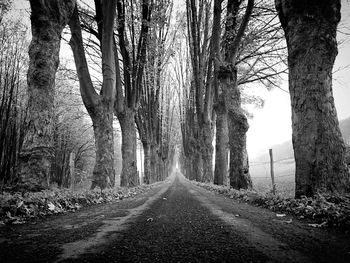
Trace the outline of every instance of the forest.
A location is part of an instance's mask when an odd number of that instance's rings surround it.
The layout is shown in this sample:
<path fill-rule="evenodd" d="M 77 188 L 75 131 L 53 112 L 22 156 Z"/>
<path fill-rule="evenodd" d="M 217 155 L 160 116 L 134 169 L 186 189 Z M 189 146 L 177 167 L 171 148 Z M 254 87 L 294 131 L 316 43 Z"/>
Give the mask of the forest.
<path fill-rule="evenodd" d="M 295 199 L 309 200 L 323 193 L 338 196 L 347 206 L 341 212 L 350 216 L 350 192 L 349 150 L 342 136 L 335 106 L 332 87 L 334 61 L 338 53 L 337 40 L 337 27 L 340 21 L 341 1 L 253 0 L 112 0 L 108 1 L 96 0 L 30 0 L 26 10 L 30 15 L 30 22 L 15 15 L 16 0 L 2 0 L 0 5 L 0 189 L 2 197 L 0 215 L 14 221 L 27 193 L 43 192 L 45 197 L 51 190 L 60 197 L 71 198 L 74 207 L 76 194 L 91 197 L 97 204 L 103 190 L 117 198 L 164 180 L 177 169 L 188 179 L 208 188 L 229 191 L 254 191 L 247 148 L 248 119 L 253 118 L 248 105 L 263 108 L 264 99 L 250 91 L 252 86 L 267 90 L 281 89 L 281 82 L 288 79 L 292 125 L 292 140 L 295 163 Z M 44 204 L 48 212 L 59 208 L 52 199 Z"/>

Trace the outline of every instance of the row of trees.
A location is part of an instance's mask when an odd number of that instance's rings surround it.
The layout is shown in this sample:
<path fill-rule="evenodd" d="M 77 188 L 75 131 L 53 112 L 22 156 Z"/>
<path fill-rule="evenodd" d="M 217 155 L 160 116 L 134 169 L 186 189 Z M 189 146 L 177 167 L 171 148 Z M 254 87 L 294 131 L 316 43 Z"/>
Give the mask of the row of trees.
<path fill-rule="evenodd" d="M 311 196 L 320 190 L 344 192 L 350 190 L 349 171 L 345 161 L 345 147 L 339 130 L 332 92 L 332 69 L 337 52 L 336 31 L 340 16 L 340 1 L 289 1 L 277 0 L 274 7 L 270 1 L 254 1 L 228 0 L 223 8 L 223 0 L 215 0 L 213 4 L 206 0 L 186 0 L 187 33 L 184 37 L 187 43 L 185 56 L 175 63 L 175 73 L 178 84 L 184 89 L 178 93 L 181 98 L 180 110 L 183 145 L 182 149 L 184 157 L 182 163 L 184 172 L 188 178 L 200 181 L 223 184 L 228 176 L 230 186 L 237 189 L 252 187 L 249 171 L 249 162 L 246 148 L 247 116 L 242 103 L 254 101 L 259 103 L 259 99 L 246 97 L 244 102 L 242 92 L 250 83 L 259 82 L 268 87 L 278 86 L 278 76 L 285 71 L 286 53 L 288 53 L 289 85 L 292 105 L 293 141 L 296 163 L 296 198 L 304 195 Z M 215 169 L 213 169 L 213 152 L 212 143 L 215 130 Z M 191 74 L 185 74 L 183 68 L 190 69 Z M 186 59 L 190 60 L 191 64 L 186 63 Z"/>
<path fill-rule="evenodd" d="M 59 153 L 58 149 L 70 150 L 69 138 L 75 128 L 64 123 L 75 115 L 60 116 L 55 108 L 56 92 L 60 86 L 55 78 L 59 64 L 59 54 L 62 32 L 68 25 L 71 36 L 69 43 L 73 52 L 82 100 L 92 122 L 96 154 L 92 187 L 106 188 L 115 185 L 115 167 L 113 118 L 117 118 L 121 128 L 122 141 L 121 145 L 122 157 L 121 186 L 134 186 L 140 183 L 136 162 L 136 140 L 138 132 L 144 151 L 145 182 L 149 183 L 166 178 L 179 139 L 176 129 L 182 130 L 182 165 L 186 177 L 200 181 L 224 184 L 228 176 L 230 186 L 238 189 L 251 187 L 246 141 L 248 126 L 245 103 L 262 104 L 257 96 L 248 96 L 245 92 L 253 82 L 268 88 L 279 85 L 280 76 L 288 64 L 293 117 L 293 142 L 296 160 L 296 196 L 312 195 L 318 190 L 347 191 L 349 186 L 349 173 L 345 161 L 345 148 L 339 131 L 332 93 L 332 68 L 337 51 L 336 30 L 340 17 L 340 1 L 284 1 L 250 0 L 213 0 L 186 0 L 185 12 L 178 11 L 175 27 L 172 21 L 172 1 L 95 0 L 93 8 L 84 3 L 78 6 L 77 1 L 33 1 L 31 5 L 32 40 L 29 47 L 28 84 L 24 114 L 15 111 L 18 82 L 3 89 L 1 111 L 17 113 L 12 130 L 18 132 L 13 141 L 17 152 L 10 161 L 2 157 L 1 162 L 19 163 L 17 174 L 22 182 L 32 185 L 48 186 L 53 165 L 60 175 L 65 169 L 67 155 Z M 9 125 L 3 126 L 12 118 L 2 117 L 2 138 L 8 138 Z M 215 138 L 215 170 L 213 164 L 214 151 L 212 143 Z M 80 141 L 88 150 L 93 147 Z M 176 115 L 176 102 L 179 106 Z"/>
<path fill-rule="evenodd" d="M 230 186 L 238 189 L 243 188 L 250 188 L 252 185 L 249 173 L 249 165 L 246 147 L 246 133 L 248 129 L 247 114 L 242 103 L 253 103 L 261 106 L 262 100 L 255 96 L 242 95 L 242 91 L 249 88 L 251 83 L 265 87 L 278 86 L 280 75 L 286 71 L 285 63 L 286 58 L 282 32 L 277 20 L 277 16 L 273 6 L 270 1 L 248 1 L 245 6 L 243 1 L 228 1 L 225 9 L 222 1 L 214 1 L 213 7 L 210 1 L 186 1 L 187 27 L 188 57 L 191 61 L 191 65 L 180 65 L 191 69 L 191 74 L 185 86 L 185 91 L 181 93 L 183 102 L 180 108 L 182 123 L 183 152 L 186 157 L 183 165 L 189 178 L 201 181 L 213 181 L 218 184 L 224 184 L 228 176 Z M 213 169 L 213 141 L 215 131 L 215 169 Z M 222 14 L 226 8 L 226 15 Z M 230 161 L 228 166 L 228 156 Z"/>
<path fill-rule="evenodd" d="M 50 172 L 53 168 L 57 176 L 67 170 L 67 151 L 72 151 L 73 145 L 68 143 L 68 139 L 74 134 L 74 126 L 66 125 L 65 121 L 79 117 L 74 115 L 58 114 L 56 91 L 60 89 L 59 81 L 55 77 L 58 67 L 61 36 L 65 27 L 69 26 L 71 37 L 69 43 L 73 52 L 82 101 L 92 121 L 96 155 L 91 188 L 100 187 L 101 189 L 115 185 L 115 168 L 113 119 L 116 115 L 120 125 L 122 138 L 121 148 L 122 157 L 121 186 L 135 186 L 139 184 L 139 175 L 137 169 L 136 150 L 137 128 L 144 148 L 145 158 L 145 181 L 149 183 L 163 179 L 167 176 L 171 160 L 175 153 L 175 144 L 173 139 L 174 105 L 171 99 L 171 87 L 167 81 L 167 61 L 170 56 L 171 39 L 173 35 L 169 32 L 172 3 L 166 0 L 155 3 L 145 0 L 141 2 L 129 0 L 102 1 L 96 0 L 93 8 L 84 3 L 79 7 L 76 1 L 30 1 L 31 13 L 32 40 L 29 49 L 28 90 L 28 110 L 26 125 L 27 129 L 21 151 L 18 175 L 22 183 L 37 186 L 47 187 L 50 183 Z M 91 150 L 91 144 L 87 142 L 82 147 Z M 58 120 L 61 125 L 55 125 Z M 87 163 L 81 162 L 82 167 Z"/>

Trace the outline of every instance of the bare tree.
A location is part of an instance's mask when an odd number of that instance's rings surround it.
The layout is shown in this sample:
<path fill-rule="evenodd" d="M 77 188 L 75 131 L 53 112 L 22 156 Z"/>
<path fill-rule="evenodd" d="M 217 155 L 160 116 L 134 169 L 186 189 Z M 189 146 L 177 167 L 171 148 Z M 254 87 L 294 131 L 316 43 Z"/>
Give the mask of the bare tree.
<path fill-rule="evenodd" d="M 217 177 L 219 173 L 225 174 L 227 170 L 226 165 L 226 156 L 225 149 L 227 141 L 229 141 L 230 157 L 229 177 L 230 181 L 230 186 L 237 189 L 251 187 L 251 181 L 249 171 L 248 157 L 246 147 L 246 133 L 248 129 L 248 124 L 247 119 L 242 109 L 241 100 L 241 93 L 237 83 L 237 72 L 236 63 L 238 51 L 254 6 L 254 0 L 249 0 L 246 9 L 245 13 L 239 26 L 237 21 L 239 9 L 243 1 L 229 0 L 227 3 L 227 10 L 225 26 L 225 30 L 222 41 L 223 50 L 222 51 L 222 58 L 216 58 L 215 73 L 218 82 L 217 91 L 218 96 L 217 111 L 219 121 L 217 124 L 217 152 L 220 153 L 218 157 L 224 159 L 218 160 L 215 173 Z M 220 14 L 221 2 L 215 2 L 216 14 L 214 27 L 217 28 L 220 21 Z M 218 53 L 218 43 L 213 43 L 217 55 Z M 215 42 L 221 39 L 219 33 L 214 40 Z M 218 176 L 218 182 L 221 183 L 222 178 Z M 227 126 L 225 124 L 227 117 Z M 228 140 L 226 136 L 228 133 Z"/>
<path fill-rule="evenodd" d="M 114 103 L 116 79 L 116 69 L 114 57 L 113 33 L 115 18 L 116 0 L 108 1 L 101 1 L 95 0 L 96 12 L 96 20 L 98 24 L 98 35 L 101 42 L 102 64 L 103 82 L 100 90 L 100 94 L 97 93 L 91 80 L 84 50 L 82 35 L 79 19 L 77 6 L 75 6 L 74 12 L 69 24 L 72 35 L 70 42 L 73 52 L 80 85 L 80 91 L 85 106 L 92 120 L 94 129 L 96 152 L 96 162 L 93 172 L 92 189 L 98 186 L 102 189 L 107 187 L 114 186 L 115 181 L 114 166 L 114 151 L 113 128 Z"/>
<path fill-rule="evenodd" d="M 137 35 L 134 17 L 136 12 L 135 9 L 135 4 L 133 0 L 130 1 L 130 21 L 127 21 L 126 13 L 127 9 L 125 0 L 117 0 L 117 6 L 118 14 L 117 18 L 118 22 L 118 40 L 121 56 L 122 66 L 120 66 L 116 44 L 115 47 L 115 59 L 117 67 L 117 79 L 119 80 L 123 79 L 123 82 L 117 80 L 116 88 L 117 88 L 115 106 L 115 113 L 120 123 L 122 134 L 122 156 L 123 162 L 122 166 L 121 181 L 121 186 L 134 186 L 139 184 L 139 178 L 136 163 L 136 134 L 135 117 L 139 104 L 145 64 L 151 14 L 151 5 L 149 0 L 143 0 L 140 7 L 141 13 L 141 26 Z M 125 28 L 129 24 L 129 31 Z M 123 78 L 121 76 L 123 73 Z"/>

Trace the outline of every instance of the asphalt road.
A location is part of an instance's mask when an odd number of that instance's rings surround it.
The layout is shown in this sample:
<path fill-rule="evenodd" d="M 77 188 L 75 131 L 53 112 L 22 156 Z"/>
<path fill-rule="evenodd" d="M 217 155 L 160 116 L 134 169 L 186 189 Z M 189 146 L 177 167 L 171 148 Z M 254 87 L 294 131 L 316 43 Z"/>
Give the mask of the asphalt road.
<path fill-rule="evenodd" d="M 82 209 L 75 213 L 53 216 L 24 225 L 14 226 L 5 226 L 0 228 L 0 262 L 350 262 L 350 235 L 337 230 L 316 229 L 290 216 L 279 218 L 273 212 L 238 202 L 196 186 L 185 179 L 180 173 L 177 172 L 165 182 L 140 195 L 111 204 L 98 205 Z"/>

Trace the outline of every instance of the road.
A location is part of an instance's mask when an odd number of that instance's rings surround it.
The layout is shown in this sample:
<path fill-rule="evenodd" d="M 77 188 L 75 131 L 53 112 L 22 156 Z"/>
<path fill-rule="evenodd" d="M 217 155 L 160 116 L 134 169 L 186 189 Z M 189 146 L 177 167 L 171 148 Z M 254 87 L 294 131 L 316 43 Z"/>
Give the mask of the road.
<path fill-rule="evenodd" d="M 270 211 L 238 202 L 194 185 L 183 177 L 179 172 L 175 172 L 167 181 L 135 197 L 110 204 L 97 205 L 85 208 L 73 213 L 52 216 L 24 225 L 8 226 L 0 227 L 0 262 L 6 262 L 350 262 L 350 235 L 336 230 L 315 229 L 291 216 L 280 218 Z"/>

